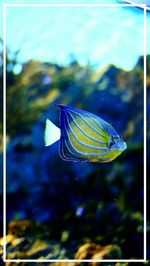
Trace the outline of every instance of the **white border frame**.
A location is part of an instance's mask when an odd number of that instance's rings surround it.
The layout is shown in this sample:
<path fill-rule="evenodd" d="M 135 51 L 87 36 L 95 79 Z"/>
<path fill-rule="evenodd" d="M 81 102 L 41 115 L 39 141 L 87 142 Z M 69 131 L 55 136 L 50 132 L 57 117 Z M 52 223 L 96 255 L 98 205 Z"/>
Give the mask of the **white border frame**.
<path fill-rule="evenodd" d="M 4 47 L 3 58 L 3 237 L 4 241 L 3 254 L 3 261 L 6 262 L 39 262 L 37 263 L 46 262 L 109 262 L 147 262 L 146 251 L 146 227 L 147 225 L 146 220 L 147 216 L 146 211 L 146 126 L 147 122 L 146 117 L 146 64 L 146 37 L 147 39 L 146 32 L 146 4 L 108 4 L 3 4 L 3 40 L 4 44 L 3 49 Z M 137 7 L 143 8 L 144 16 L 144 40 L 143 44 L 144 48 L 143 55 L 144 53 L 144 126 L 144 182 L 144 231 L 143 235 L 144 241 L 144 259 L 107 259 L 99 260 L 85 259 L 81 260 L 73 259 L 55 259 L 57 260 L 51 259 L 47 260 L 37 259 L 7 259 L 6 256 L 6 11 L 7 7 L 19 7 L 17 6 L 30 7 L 68 7 L 93 7 L 110 6 Z"/>

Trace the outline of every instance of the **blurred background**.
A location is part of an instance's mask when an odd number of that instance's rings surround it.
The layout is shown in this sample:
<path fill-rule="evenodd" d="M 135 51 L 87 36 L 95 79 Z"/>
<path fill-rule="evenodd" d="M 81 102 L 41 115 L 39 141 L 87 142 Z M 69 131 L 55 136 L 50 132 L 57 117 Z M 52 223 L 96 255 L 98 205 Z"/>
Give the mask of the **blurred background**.
<path fill-rule="evenodd" d="M 143 42 L 144 37 L 143 30 L 144 25 L 143 11 L 133 7 L 124 7 L 110 6 L 103 7 L 8 7 L 6 15 L 6 34 L 7 88 L 6 92 L 7 100 L 7 230 L 7 258 L 44 259 L 84 258 L 137 259 L 143 259 L 143 112 L 143 53 L 144 49 Z M 113 162 L 104 164 L 66 162 L 61 160 L 58 153 L 59 142 L 49 147 L 45 147 L 43 137 L 46 117 L 59 126 L 59 111 L 52 103 L 60 103 L 86 110 L 100 116 L 113 125 L 127 143 L 128 149 Z M 0 27 L 0 66 L 1 110 L 0 128 L 2 132 L 2 65 L 3 40 L 2 27 Z M 150 82 L 149 72 L 150 68 L 150 49 L 149 42 L 147 42 L 147 87 L 148 105 L 147 112 L 150 113 L 150 100 L 149 96 Z M 0 137 L 1 164 L 2 166 L 2 133 Z M 147 30 L 150 25 L 150 16 L 148 12 L 147 17 Z M 112 0 L 104 2 L 116 4 L 121 2 Z M 0 189 L 0 196 L 2 200 L 2 183 Z M 9 1 L 15 3 L 23 3 L 23 1 Z M 148 142 L 150 134 L 148 125 Z M 85 2 L 77 0 L 79 4 Z M 95 3 L 102 3 L 102 1 L 95 1 Z M 150 163 L 148 155 L 148 167 Z M 2 213 L 0 220 L 2 224 Z"/>

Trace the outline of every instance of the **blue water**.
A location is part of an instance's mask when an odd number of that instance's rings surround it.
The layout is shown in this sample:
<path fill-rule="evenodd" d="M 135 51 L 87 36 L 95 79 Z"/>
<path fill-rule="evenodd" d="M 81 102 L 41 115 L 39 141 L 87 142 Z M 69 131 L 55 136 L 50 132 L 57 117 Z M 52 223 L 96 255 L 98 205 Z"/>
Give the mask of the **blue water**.
<path fill-rule="evenodd" d="M 96 68 L 100 68 L 108 64 L 114 64 L 127 70 L 130 70 L 136 63 L 139 56 L 143 54 L 144 45 L 143 20 L 143 11 L 133 7 L 114 7 L 108 6 L 106 7 L 22 7 L 8 7 L 6 21 L 7 28 L 6 32 L 7 40 L 7 46 L 12 52 L 19 51 L 18 58 L 19 62 L 25 62 L 32 59 L 56 63 L 64 65 L 69 64 L 73 55 L 83 65 L 89 62 Z M 44 3 L 84 3 L 85 1 L 77 0 L 79 1 L 70 1 L 59 0 L 55 1 L 44 1 Z M 115 4 L 120 2 L 113 0 L 104 1 L 100 0 L 98 1 L 87 1 L 86 3 L 111 3 Z M 35 3 L 34 1 L 9 1 L 9 3 Z M 150 25 L 150 16 L 147 16 L 147 25 Z M 147 47 L 147 53 L 150 53 L 150 44 Z M 0 36 L 2 36 L 2 27 L 0 27 Z M 40 3 L 43 1 L 37 0 L 36 3 Z"/>

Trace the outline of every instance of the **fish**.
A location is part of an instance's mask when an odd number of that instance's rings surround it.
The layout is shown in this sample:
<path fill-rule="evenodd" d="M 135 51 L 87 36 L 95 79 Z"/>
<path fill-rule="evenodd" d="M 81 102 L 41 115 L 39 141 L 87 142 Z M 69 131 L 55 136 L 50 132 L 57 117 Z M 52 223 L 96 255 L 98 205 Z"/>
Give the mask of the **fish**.
<path fill-rule="evenodd" d="M 60 109 L 60 127 L 58 127 L 52 123 L 49 119 L 46 119 L 46 123 L 45 127 L 44 136 L 45 146 L 49 146 L 59 140 L 60 141 L 59 150 L 59 154 L 62 159 L 67 161 L 78 162 L 96 162 L 100 163 L 111 162 L 121 154 L 127 147 L 126 143 L 117 132 L 113 127 L 113 126 L 100 117 L 92 113 L 76 108 L 64 105 L 58 104 L 57 105 Z"/>
<path fill-rule="evenodd" d="M 119 0 L 119 2 L 122 2 L 133 5 L 138 5 L 136 7 L 143 9 L 144 9 L 144 6 L 140 6 L 142 3 L 144 5 L 145 3 L 146 7 L 146 11 L 150 12 L 150 0 L 132 0 L 134 1 L 130 0 Z"/>

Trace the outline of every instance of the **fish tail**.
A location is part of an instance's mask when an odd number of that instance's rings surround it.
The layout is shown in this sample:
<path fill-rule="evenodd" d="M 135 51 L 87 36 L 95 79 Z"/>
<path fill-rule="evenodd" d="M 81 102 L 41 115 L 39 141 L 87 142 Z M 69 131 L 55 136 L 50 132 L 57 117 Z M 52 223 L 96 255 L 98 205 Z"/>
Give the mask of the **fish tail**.
<path fill-rule="evenodd" d="M 51 145 L 60 139 L 61 134 L 60 132 L 60 128 L 59 128 L 52 123 L 49 119 L 46 119 L 46 124 L 45 128 L 44 135 L 45 146 L 49 146 Z"/>

